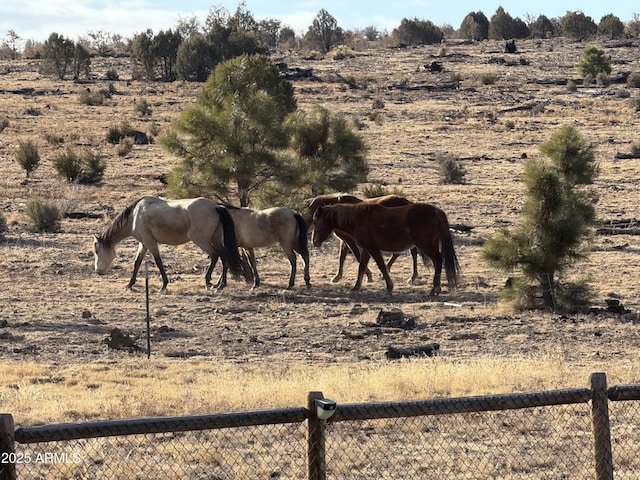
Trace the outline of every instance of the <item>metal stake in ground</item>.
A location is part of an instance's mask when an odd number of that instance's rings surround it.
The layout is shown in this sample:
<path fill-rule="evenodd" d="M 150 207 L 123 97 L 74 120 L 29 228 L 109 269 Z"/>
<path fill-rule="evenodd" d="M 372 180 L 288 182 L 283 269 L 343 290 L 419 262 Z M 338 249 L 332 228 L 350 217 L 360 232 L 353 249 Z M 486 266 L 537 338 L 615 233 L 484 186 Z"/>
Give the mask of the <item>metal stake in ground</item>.
<path fill-rule="evenodd" d="M 147 348 L 147 356 L 149 360 L 151 352 L 150 329 L 150 319 L 149 296 L 149 261 L 150 260 L 146 259 L 145 264 L 145 293 L 146 315 L 146 326 Z"/>

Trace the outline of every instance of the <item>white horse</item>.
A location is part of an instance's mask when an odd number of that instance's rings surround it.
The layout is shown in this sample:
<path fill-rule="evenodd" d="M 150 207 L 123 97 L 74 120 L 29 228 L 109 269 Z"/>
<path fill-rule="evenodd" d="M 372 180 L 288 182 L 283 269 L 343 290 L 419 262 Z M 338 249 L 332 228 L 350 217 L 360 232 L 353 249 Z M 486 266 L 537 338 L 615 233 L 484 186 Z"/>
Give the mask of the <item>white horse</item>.
<path fill-rule="evenodd" d="M 238 250 L 232 219 L 225 208 L 213 201 L 205 198 L 170 200 L 152 196 L 144 196 L 128 206 L 116 216 L 110 225 L 99 235 L 94 236 L 95 270 L 98 274 L 105 274 L 115 257 L 115 248 L 118 243 L 129 237 L 135 238 L 139 243 L 132 275 L 126 288 L 130 288 L 135 284 L 138 271 L 145 254 L 150 251 L 161 274 L 163 283 L 162 290 L 165 290 L 169 282 L 160 256 L 158 244 L 179 245 L 191 241 L 211 256 L 211 264 L 205 277 L 205 287 L 210 288 L 213 265 L 221 255 L 224 266 L 229 268 L 235 274 L 243 274 L 242 263 Z"/>

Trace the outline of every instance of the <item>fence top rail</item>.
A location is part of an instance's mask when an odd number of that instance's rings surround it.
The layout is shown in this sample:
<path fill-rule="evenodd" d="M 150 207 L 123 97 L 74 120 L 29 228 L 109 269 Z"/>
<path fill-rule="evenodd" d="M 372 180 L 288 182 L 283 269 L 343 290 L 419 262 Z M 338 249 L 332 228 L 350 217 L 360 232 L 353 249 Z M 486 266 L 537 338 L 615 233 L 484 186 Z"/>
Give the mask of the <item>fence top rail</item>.
<path fill-rule="evenodd" d="M 478 412 L 485 411 L 508 410 L 567 404 L 585 403 L 591 400 L 591 390 L 587 388 L 576 388 L 532 393 L 504 394 L 485 396 L 478 396 L 424 400 L 400 402 L 386 402 L 363 404 L 338 404 L 336 412 L 330 421 L 394 418 L 403 417 Z"/>
<path fill-rule="evenodd" d="M 640 384 L 634 384 L 630 385 L 620 385 L 612 387 L 607 390 L 607 395 L 609 399 L 613 401 L 636 400 L 640 400 Z"/>
<path fill-rule="evenodd" d="M 19 443 L 30 443 L 47 442 L 113 436 L 119 436 L 216 429 L 273 424 L 300 423 L 306 420 L 310 412 L 304 407 L 206 415 L 196 415 L 173 417 L 158 417 L 112 420 L 76 423 L 68 423 L 31 427 L 18 428 L 15 432 L 15 441 Z"/>

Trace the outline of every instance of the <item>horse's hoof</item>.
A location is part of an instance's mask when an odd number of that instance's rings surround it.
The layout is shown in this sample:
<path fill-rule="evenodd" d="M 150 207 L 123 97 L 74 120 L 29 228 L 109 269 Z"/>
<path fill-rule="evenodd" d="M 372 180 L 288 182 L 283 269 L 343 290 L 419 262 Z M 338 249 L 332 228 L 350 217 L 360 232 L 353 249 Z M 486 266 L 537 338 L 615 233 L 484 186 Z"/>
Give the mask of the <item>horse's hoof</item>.
<path fill-rule="evenodd" d="M 337 283 L 341 278 L 341 276 L 337 276 L 333 277 L 330 281 L 332 283 Z"/>

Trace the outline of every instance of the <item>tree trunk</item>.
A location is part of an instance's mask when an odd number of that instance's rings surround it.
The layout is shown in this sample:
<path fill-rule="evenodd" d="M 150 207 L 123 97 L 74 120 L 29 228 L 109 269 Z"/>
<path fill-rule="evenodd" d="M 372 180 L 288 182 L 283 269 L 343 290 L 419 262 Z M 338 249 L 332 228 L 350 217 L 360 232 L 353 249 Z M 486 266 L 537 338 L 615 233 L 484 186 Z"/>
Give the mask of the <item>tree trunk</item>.
<path fill-rule="evenodd" d="M 540 280 L 540 284 L 542 292 L 542 295 L 545 307 L 550 307 L 555 309 L 555 305 L 553 293 L 554 289 L 554 283 L 553 274 L 548 273 L 542 275 Z"/>

